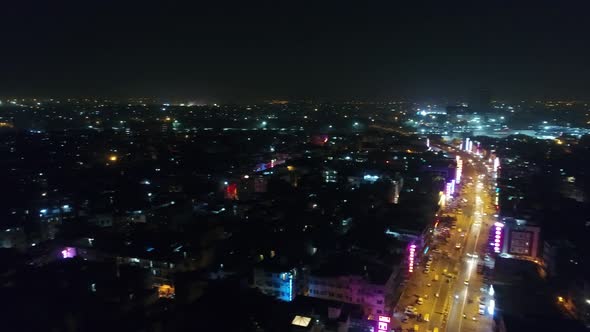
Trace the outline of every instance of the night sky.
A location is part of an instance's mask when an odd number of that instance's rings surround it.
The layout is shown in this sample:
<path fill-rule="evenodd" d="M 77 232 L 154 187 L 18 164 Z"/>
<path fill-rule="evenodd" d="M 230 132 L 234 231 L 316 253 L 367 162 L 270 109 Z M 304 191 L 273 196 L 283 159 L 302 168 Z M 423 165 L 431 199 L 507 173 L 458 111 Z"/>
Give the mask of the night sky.
<path fill-rule="evenodd" d="M 475 90 L 488 89 L 493 98 L 508 99 L 541 98 L 590 98 L 590 26 L 588 6 L 581 2 L 555 1 L 551 2 L 495 1 L 476 1 L 452 5 L 447 1 L 420 2 L 410 1 L 357 2 L 356 6 L 343 2 L 265 1 L 194 1 L 190 5 L 170 2 L 89 1 L 12 1 L 4 3 L 0 23 L 0 96 L 104 96 L 123 97 L 146 96 L 224 102 L 261 100 L 267 98 L 309 98 L 331 100 L 386 100 L 404 98 L 420 100 L 451 100 L 469 97 Z"/>

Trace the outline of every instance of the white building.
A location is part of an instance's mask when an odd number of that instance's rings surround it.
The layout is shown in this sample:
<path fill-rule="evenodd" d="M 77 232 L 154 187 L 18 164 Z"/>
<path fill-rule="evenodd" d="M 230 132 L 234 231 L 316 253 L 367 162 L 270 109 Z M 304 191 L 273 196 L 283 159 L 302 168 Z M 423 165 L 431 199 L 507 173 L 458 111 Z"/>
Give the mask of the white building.
<path fill-rule="evenodd" d="M 400 269 L 389 268 L 379 264 L 364 262 L 353 262 L 355 259 L 348 259 L 347 263 L 323 265 L 321 269 L 315 270 L 310 272 L 309 283 L 309 292 L 307 296 L 361 305 L 366 316 L 369 317 L 376 317 L 380 315 L 392 315 L 391 300 L 394 289 L 394 282 Z"/>

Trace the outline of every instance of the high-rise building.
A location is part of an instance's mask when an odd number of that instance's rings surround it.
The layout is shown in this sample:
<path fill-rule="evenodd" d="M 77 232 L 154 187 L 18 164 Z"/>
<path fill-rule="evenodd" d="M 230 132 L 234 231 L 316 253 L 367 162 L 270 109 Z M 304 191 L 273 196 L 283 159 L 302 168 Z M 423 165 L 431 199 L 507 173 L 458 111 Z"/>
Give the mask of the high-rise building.
<path fill-rule="evenodd" d="M 469 104 L 469 108 L 470 108 L 472 112 L 483 114 L 487 113 L 491 111 L 491 97 L 490 90 L 482 89 L 474 93 Z"/>

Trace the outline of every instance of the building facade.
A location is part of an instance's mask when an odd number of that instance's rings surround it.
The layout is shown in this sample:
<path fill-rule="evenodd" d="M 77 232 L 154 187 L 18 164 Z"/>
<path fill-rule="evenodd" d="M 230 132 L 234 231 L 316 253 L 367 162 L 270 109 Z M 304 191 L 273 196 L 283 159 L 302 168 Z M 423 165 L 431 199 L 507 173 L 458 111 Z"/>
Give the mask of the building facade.
<path fill-rule="evenodd" d="M 303 294 L 303 295 L 307 294 L 307 270 L 304 268 L 283 268 L 277 267 L 259 266 L 254 269 L 253 278 L 253 286 L 259 289 L 264 294 L 275 297 L 284 301 L 292 301 L 296 295 Z"/>

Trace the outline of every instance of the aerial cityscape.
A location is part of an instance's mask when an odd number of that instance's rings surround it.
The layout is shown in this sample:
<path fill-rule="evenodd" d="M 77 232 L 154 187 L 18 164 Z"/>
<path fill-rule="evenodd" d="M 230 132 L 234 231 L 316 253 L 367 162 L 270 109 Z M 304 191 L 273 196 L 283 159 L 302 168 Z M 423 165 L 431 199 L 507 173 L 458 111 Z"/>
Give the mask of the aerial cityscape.
<path fill-rule="evenodd" d="M 5 33 L 0 82 L 0 175 L 4 194 L 0 203 L 0 292 L 4 301 L 0 331 L 143 331 L 441 332 L 586 331 L 590 329 L 590 168 L 590 51 L 583 6 L 492 4 L 281 4 L 152 4 L 106 1 L 100 3 L 12 4 L 2 26 Z"/>

